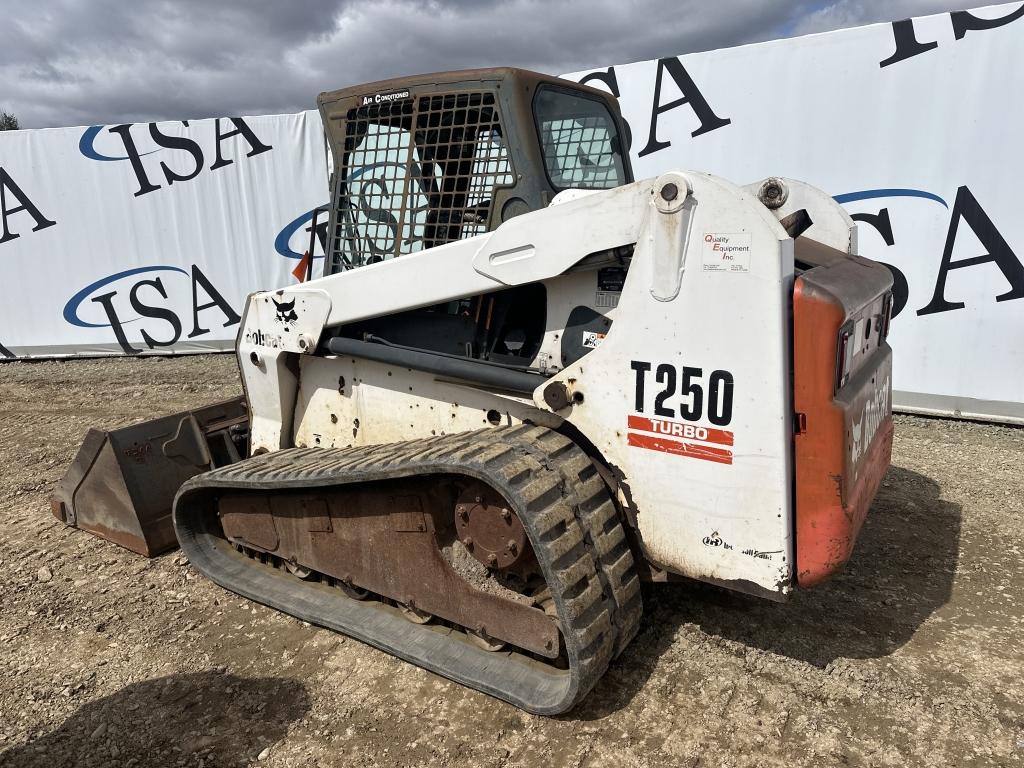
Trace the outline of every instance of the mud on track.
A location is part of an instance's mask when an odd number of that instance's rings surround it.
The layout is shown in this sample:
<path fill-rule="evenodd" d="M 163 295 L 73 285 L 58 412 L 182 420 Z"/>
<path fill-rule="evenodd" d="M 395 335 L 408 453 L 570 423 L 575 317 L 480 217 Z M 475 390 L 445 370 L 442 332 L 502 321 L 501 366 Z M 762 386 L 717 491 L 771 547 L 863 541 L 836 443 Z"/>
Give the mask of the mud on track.
<path fill-rule="evenodd" d="M 436 765 L 525 766 L 1003 766 L 1024 765 L 1024 429 L 898 417 L 894 463 L 864 528 L 853 561 L 843 576 L 782 606 L 694 584 L 648 588 L 641 632 L 582 706 L 558 720 L 537 718 L 390 658 L 368 647 L 239 599 L 200 578 L 174 553 L 150 561 L 59 524 L 50 516 L 47 497 L 90 425 L 114 426 L 238 393 L 233 357 L 196 356 L 183 358 L 2 364 L 0 372 L 0 766 L 349 766 Z"/>

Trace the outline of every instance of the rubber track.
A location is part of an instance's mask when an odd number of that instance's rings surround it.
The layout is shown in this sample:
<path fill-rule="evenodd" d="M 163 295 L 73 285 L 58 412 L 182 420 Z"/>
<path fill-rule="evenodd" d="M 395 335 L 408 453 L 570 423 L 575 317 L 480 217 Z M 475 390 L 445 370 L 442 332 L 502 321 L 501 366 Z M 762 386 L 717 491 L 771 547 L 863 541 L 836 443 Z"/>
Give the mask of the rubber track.
<path fill-rule="evenodd" d="M 587 542 L 592 547 L 599 573 L 613 599 L 611 618 L 617 634 L 616 656 L 623 651 L 636 635 L 642 614 L 641 587 L 634 560 L 616 509 L 607 487 L 590 458 L 570 439 L 556 432 L 544 430 L 546 434 L 540 435 L 529 444 L 532 449 L 539 449 L 537 459 L 544 462 L 544 455 L 558 460 L 553 464 L 562 475 L 571 491 L 570 501 Z"/>
<path fill-rule="evenodd" d="M 611 499 L 586 454 L 566 437 L 542 427 L 523 426 L 490 429 L 388 445 L 340 449 L 289 449 L 255 457 L 194 477 L 179 490 L 174 507 L 174 526 L 183 550 L 195 568 L 223 587 L 313 623 L 338 630 L 413 663 L 538 714 L 557 714 L 568 710 L 594 686 L 615 654 L 634 636 L 640 613 L 639 585 Z M 440 626 L 411 624 L 379 601 L 356 601 L 323 584 L 304 582 L 234 554 L 215 525 L 217 495 L 224 490 L 278 491 L 296 490 L 421 476 L 425 474 L 457 474 L 482 480 L 504 496 L 523 522 L 552 595 L 565 642 L 568 670 L 559 670 L 514 652 L 490 653 L 471 644 L 462 632 Z"/>

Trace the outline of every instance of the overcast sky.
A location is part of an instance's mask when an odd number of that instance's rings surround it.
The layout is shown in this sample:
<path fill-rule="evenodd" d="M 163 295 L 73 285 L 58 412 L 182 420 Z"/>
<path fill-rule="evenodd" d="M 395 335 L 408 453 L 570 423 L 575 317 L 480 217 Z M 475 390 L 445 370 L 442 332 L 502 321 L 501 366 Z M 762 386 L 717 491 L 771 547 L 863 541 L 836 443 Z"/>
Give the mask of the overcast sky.
<path fill-rule="evenodd" d="M 318 92 L 398 75 L 482 66 L 517 65 L 554 74 L 897 19 L 984 4 L 967 0 L 660 0 L 506 0 L 497 4 L 470 0 L 361 0 L 0 0 L 0 107 L 18 116 L 23 128 L 98 124 L 289 112 L 313 107 Z"/>

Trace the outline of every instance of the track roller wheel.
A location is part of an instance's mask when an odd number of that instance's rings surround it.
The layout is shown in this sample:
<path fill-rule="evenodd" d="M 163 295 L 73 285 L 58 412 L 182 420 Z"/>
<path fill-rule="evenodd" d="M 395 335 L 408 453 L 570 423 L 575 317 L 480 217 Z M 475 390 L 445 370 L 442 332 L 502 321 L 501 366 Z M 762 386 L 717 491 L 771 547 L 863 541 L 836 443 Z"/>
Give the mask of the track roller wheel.
<path fill-rule="evenodd" d="M 484 629 L 474 631 L 472 630 L 466 630 L 467 635 L 474 645 L 489 652 L 497 652 L 503 650 L 506 646 L 505 642 L 492 638 L 488 635 Z"/>
<path fill-rule="evenodd" d="M 413 623 L 422 625 L 429 623 L 433 618 L 432 614 L 417 608 L 411 603 L 395 602 L 405 619 Z"/>
<path fill-rule="evenodd" d="M 349 582 L 338 580 L 335 585 L 348 597 L 355 600 L 360 601 L 366 600 L 370 594 L 367 590 L 357 587 Z"/>
<path fill-rule="evenodd" d="M 312 569 L 301 565 L 293 561 L 285 561 L 284 563 L 286 568 L 290 573 L 303 580 L 311 580 L 315 575 Z"/>

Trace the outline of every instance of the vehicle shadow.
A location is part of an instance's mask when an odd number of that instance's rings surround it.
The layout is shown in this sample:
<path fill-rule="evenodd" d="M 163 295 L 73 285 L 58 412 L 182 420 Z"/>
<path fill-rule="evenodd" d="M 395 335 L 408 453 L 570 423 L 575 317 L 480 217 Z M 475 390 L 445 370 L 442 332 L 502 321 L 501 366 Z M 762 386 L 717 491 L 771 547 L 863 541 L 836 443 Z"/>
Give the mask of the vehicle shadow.
<path fill-rule="evenodd" d="M 640 634 L 613 665 L 594 691 L 569 717 L 589 720 L 602 717 L 626 706 L 647 681 L 664 653 L 676 642 L 678 629 L 684 624 L 695 625 L 707 636 L 715 636 L 821 667 L 838 658 L 876 658 L 886 656 L 908 642 L 924 621 L 949 600 L 959 553 L 961 506 L 941 499 L 937 481 L 905 468 L 892 466 L 867 516 L 851 559 L 842 574 L 814 589 L 797 591 L 788 603 L 780 604 L 695 582 L 651 584 L 644 591 L 644 618 Z"/>
<path fill-rule="evenodd" d="M 105 766 L 171 766 L 183 764 L 216 766 L 243 763 L 283 737 L 290 723 L 306 715 L 311 701 L 304 685 L 294 680 L 278 678 L 247 679 L 211 671 L 152 679 L 126 686 L 116 693 L 81 705 L 59 728 L 0 754 L 0 765 L 12 768 L 49 768 Z"/>

